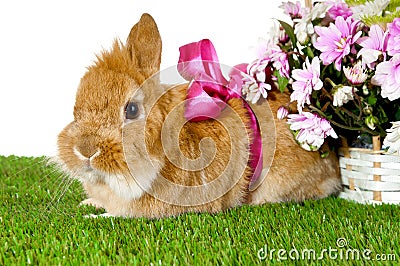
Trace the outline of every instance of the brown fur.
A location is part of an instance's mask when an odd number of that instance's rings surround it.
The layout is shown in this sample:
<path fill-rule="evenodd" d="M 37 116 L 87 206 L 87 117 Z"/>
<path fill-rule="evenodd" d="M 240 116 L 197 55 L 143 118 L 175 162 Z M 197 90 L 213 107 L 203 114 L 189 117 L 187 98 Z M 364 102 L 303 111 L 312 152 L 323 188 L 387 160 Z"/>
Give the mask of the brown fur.
<path fill-rule="evenodd" d="M 200 122 L 186 122 L 183 116 L 187 85 L 173 86 L 167 89 L 159 83 L 158 72 L 161 58 L 161 41 L 156 24 L 150 15 L 144 14 L 140 20 L 132 29 L 125 45 L 117 41 L 110 52 L 103 52 L 82 79 L 77 93 L 74 114 L 75 120 L 60 133 L 58 139 L 59 154 L 58 161 L 63 170 L 81 181 L 89 198 L 81 203 L 105 208 L 108 214 L 117 216 L 158 218 L 189 212 L 216 212 L 244 204 L 261 204 L 267 202 L 298 201 L 311 198 L 321 198 L 336 192 L 339 187 L 337 160 L 333 153 L 328 159 L 321 159 L 318 152 L 306 152 L 297 145 L 285 122 L 277 120 L 275 116 L 278 107 L 288 102 L 288 94 L 270 93 L 268 104 L 253 105 L 263 131 L 264 165 L 271 164 L 270 171 L 262 177 L 260 184 L 249 190 L 249 178 L 251 171 L 248 166 L 249 154 L 249 116 L 240 99 L 230 100 L 218 120 L 208 120 Z M 124 106 L 132 99 L 138 103 L 142 116 L 124 125 Z M 200 165 L 205 166 L 191 171 L 186 170 Z"/>
<path fill-rule="evenodd" d="M 276 133 L 276 148 L 272 163 L 268 173 L 261 185 L 256 190 L 251 193 L 251 204 L 261 204 L 267 202 L 298 201 L 302 201 L 306 199 L 315 199 L 322 198 L 335 193 L 339 191 L 340 187 L 339 168 L 336 154 L 331 152 L 327 158 L 322 159 L 319 152 L 308 152 L 301 148 L 296 142 L 285 120 L 278 120 L 276 116 L 278 108 L 288 102 L 290 97 L 287 93 L 282 94 L 276 91 L 269 94 L 269 98 L 268 103 L 273 116 Z M 263 144 L 269 142 L 263 140 Z"/>

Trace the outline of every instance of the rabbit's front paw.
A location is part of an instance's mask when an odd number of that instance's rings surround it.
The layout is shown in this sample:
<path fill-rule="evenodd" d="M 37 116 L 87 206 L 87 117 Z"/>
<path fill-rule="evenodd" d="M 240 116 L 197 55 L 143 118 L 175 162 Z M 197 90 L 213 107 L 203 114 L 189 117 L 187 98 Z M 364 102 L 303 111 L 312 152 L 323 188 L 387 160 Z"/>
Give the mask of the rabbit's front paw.
<path fill-rule="evenodd" d="M 115 217 L 115 216 L 109 213 L 102 213 L 104 214 L 97 215 L 93 214 L 85 215 L 84 218 L 100 218 L 102 217 L 106 218 Z"/>
<path fill-rule="evenodd" d="M 92 206 L 96 208 L 96 209 L 100 209 L 104 207 L 99 201 L 93 198 L 90 198 L 86 199 L 80 202 L 79 206 L 83 206 L 84 205 L 88 206 Z"/>

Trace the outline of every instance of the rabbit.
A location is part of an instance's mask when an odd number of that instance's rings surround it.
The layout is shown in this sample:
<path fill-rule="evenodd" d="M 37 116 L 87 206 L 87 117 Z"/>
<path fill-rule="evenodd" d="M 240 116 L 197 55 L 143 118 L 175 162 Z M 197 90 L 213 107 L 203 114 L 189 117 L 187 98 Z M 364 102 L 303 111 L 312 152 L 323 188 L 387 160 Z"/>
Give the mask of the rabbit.
<path fill-rule="evenodd" d="M 246 204 L 257 205 L 273 202 L 302 201 L 308 199 L 319 199 L 337 193 L 340 189 L 337 156 L 333 153 L 323 160 L 318 152 L 306 152 L 297 144 L 286 122 L 277 119 L 276 114 L 279 107 L 289 102 L 288 93 L 270 92 L 266 101 L 250 105 L 259 120 L 263 143 L 264 169 L 260 178 L 252 185 L 250 179 L 254 171 L 249 165 L 249 146 L 251 141 L 248 110 L 244 108 L 242 99 L 230 99 L 218 119 L 209 119 L 197 122 L 187 121 L 183 116 L 188 83 L 169 85 L 161 84 L 159 75 L 162 45 L 161 39 L 155 20 L 148 14 L 143 14 L 138 23 L 133 26 L 125 44 L 116 39 L 111 50 L 102 52 L 81 79 L 76 95 L 76 100 L 73 112 L 74 120 L 59 133 L 57 141 L 58 150 L 56 160 L 61 170 L 81 183 L 88 197 L 80 203 L 104 208 L 106 212 L 100 216 L 161 218 L 188 213 L 206 212 L 215 213 Z"/>

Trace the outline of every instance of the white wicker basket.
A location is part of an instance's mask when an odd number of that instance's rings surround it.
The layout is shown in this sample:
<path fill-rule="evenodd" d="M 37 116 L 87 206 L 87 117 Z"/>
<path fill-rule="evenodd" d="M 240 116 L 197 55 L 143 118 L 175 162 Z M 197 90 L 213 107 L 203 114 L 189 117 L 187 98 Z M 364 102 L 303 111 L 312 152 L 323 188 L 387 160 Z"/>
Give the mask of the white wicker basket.
<path fill-rule="evenodd" d="M 379 137 L 373 137 L 373 149 L 348 148 L 346 142 L 343 143 L 343 147 L 339 149 L 339 156 L 340 169 L 343 187 L 343 191 L 339 196 L 343 198 L 363 203 L 381 203 L 400 204 L 400 156 L 386 154 L 379 148 L 381 147 Z"/>

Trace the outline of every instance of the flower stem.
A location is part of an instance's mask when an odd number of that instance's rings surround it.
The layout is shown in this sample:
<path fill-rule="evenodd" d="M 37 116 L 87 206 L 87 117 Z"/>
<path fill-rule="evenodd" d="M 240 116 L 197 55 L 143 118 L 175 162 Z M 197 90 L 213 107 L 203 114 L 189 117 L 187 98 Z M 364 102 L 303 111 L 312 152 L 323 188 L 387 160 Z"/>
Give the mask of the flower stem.
<path fill-rule="evenodd" d="M 343 107 L 338 108 L 342 111 L 344 111 L 347 115 L 351 117 L 357 121 L 361 121 L 361 118 L 355 115 L 355 114 Z M 335 111 L 336 113 L 336 110 Z"/>
<path fill-rule="evenodd" d="M 325 77 L 325 81 L 329 82 L 333 88 L 337 86 L 331 79 L 327 77 L 326 79 Z"/>
<path fill-rule="evenodd" d="M 327 101 L 329 102 L 326 102 L 324 106 L 321 108 L 321 112 L 325 112 L 328 107 L 330 106 L 331 102 Z"/>
<path fill-rule="evenodd" d="M 344 125 L 340 124 L 333 120 L 327 119 L 328 121 L 334 125 L 343 129 L 354 131 L 360 131 L 365 132 L 374 136 L 375 135 L 379 135 L 378 133 L 372 130 L 367 127 L 363 126 L 359 127 L 351 127 Z"/>
<path fill-rule="evenodd" d="M 362 105 L 361 100 L 359 95 L 355 92 L 354 87 L 352 88 L 352 92 L 355 97 L 358 106 L 359 112 L 359 116 L 356 118 L 359 120 L 363 119 L 362 118 Z"/>
<path fill-rule="evenodd" d="M 368 133 L 372 135 L 379 135 L 378 133 L 364 126 L 356 127 L 347 126 L 339 123 L 333 120 L 328 118 L 322 111 L 315 107 L 311 105 L 309 105 L 309 108 L 313 111 L 317 112 L 320 115 L 326 119 L 332 124 L 343 129 L 354 131 L 362 131 Z M 336 114 L 345 122 L 345 118 L 338 113 Z M 335 112 L 339 112 L 335 109 L 334 107 Z M 347 111 L 349 110 L 345 109 L 343 109 Z M 352 114 L 356 117 L 358 117 L 354 115 L 355 114 Z"/>
<path fill-rule="evenodd" d="M 363 128 L 361 127 L 352 127 L 344 125 L 341 124 L 333 120 L 329 120 L 328 118 L 328 121 L 334 125 L 343 129 L 354 131 L 359 131 Z"/>
<path fill-rule="evenodd" d="M 322 86 L 322 90 L 327 97 L 332 101 L 333 101 L 333 98 L 329 92 L 323 87 Z"/>
<path fill-rule="evenodd" d="M 309 107 L 312 111 L 316 112 L 323 117 L 329 120 L 326 116 L 324 112 L 323 112 L 319 109 L 316 107 L 312 105 L 309 105 Z"/>

